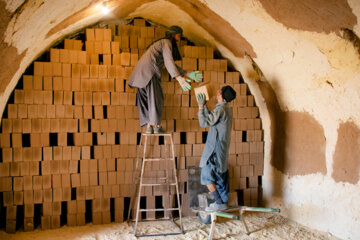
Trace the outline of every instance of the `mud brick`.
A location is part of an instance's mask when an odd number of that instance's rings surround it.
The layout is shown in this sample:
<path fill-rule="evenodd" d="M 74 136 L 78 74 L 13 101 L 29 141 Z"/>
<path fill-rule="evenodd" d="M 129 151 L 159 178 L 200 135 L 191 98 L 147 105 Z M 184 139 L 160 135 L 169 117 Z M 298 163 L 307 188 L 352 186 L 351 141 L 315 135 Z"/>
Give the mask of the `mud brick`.
<path fill-rule="evenodd" d="M 11 189 L 9 190 L 5 189 L 3 185 L 3 190 L 0 191 L 6 190 L 5 191 L 4 193 L 3 191 L 3 206 L 7 207 L 8 206 L 12 206 L 14 204 L 13 193 Z M 0 179 L 0 180 L 4 181 L 5 178 L 4 178 Z M 3 182 L 2 184 L 4 184 Z M 1 181 L 0 183 L 1 184 Z M 0 186 L 1 188 L 1 185 Z"/>
<path fill-rule="evenodd" d="M 74 101 L 75 105 L 83 105 L 84 103 L 84 97 L 83 92 L 74 92 Z"/>
<path fill-rule="evenodd" d="M 250 177 L 254 175 L 254 167 L 252 165 L 248 165 L 246 166 L 241 166 L 241 173 L 240 173 L 241 175 L 239 176 L 244 177 Z"/>
<path fill-rule="evenodd" d="M 43 189 L 50 189 L 52 185 L 51 186 L 52 180 L 51 175 L 44 175 L 42 176 L 43 184 Z"/>
<path fill-rule="evenodd" d="M 13 133 L 21 133 L 22 131 L 22 120 L 20 119 L 14 119 L 12 120 L 13 124 L 12 122 L 13 128 Z"/>
<path fill-rule="evenodd" d="M 23 191 L 14 191 L 14 204 L 17 205 L 23 205 L 23 199 L 24 197 L 23 198 L 23 194 L 24 196 Z"/>
<path fill-rule="evenodd" d="M 59 173 L 65 174 L 63 173 L 69 173 L 69 160 L 62 160 L 64 161 L 60 161 L 60 164 L 59 169 L 60 167 Z"/>
<path fill-rule="evenodd" d="M 83 112 L 83 108 L 80 106 L 73 106 L 74 116 L 75 119 L 80 119 L 84 118 Z"/>
<path fill-rule="evenodd" d="M 17 106 L 19 105 L 15 104 L 8 104 L 8 117 L 9 119 L 13 118 L 17 118 Z"/>
<path fill-rule="evenodd" d="M 52 89 L 58 91 L 64 90 L 63 89 L 63 78 L 61 77 L 53 77 Z M 55 96 L 54 97 L 55 99 Z"/>
<path fill-rule="evenodd" d="M 255 142 L 251 142 L 249 143 L 250 147 L 249 152 L 252 153 L 256 153 L 257 149 L 257 143 Z"/>
<path fill-rule="evenodd" d="M 99 185 L 105 185 L 109 184 L 106 182 L 108 181 L 107 172 L 99 172 Z"/>
<path fill-rule="evenodd" d="M 72 91 L 64 91 L 63 94 L 63 103 L 66 105 L 72 105 L 73 99 L 73 95 Z"/>
<path fill-rule="evenodd" d="M 33 155 L 32 160 L 36 162 L 40 162 L 42 159 L 42 148 L 40 147 L 36 147 L 32 149 L 32 151 Z"/>
<path fill-rule="evenodd" d="M 115 119 L 116 117 L 116 106 L 108 106 L 107 109 L 107 118 L 110 119 Z M 116 129 L 116 124 L 114 126 Z"/>
<path fill-rule="evenodd" d="M 16 104 L 20 104 L 24 103 L 24 101 L 25 95 L 24 90 L 19 90 L 15 89 L 14 99 L 14 103 Z"/>
<path fill-rule="evenodd" d="M 38 105 L 38 118 L 44 119 L 45 117 L 46 119 L 47 111 L 47 106 L 43 104 L 39 104 L 41 105 Z"/>
<path fill-rule="evenodd" d="M 43 160 L 45 161 L 54 159 L 53 158 L 53 156 L 52 151 L 53 153 L 52 149 L 53 151 L 52 147 L 44 147 L 43 150 Z"/>
<path fill-rule="evenodd" d="M 72 63 L 77 63 L 78 61 L 78 51 L 74 50 L 69 50 L 69 61 L 70 65 Z"/>
<path fill-rule="evenodd" d="M 103 62 L 102 64 L 106 66 L 110 66 L 112 63 L 112 61 L 111 54 L 103 54 Z"/>
<path fill-rule="evenodd" d="M 37 161 L 35 162 L 30 162 L 29 165 L 29 174 L 32 175 L 38 175 L 39 173 L 39 162 Z"/>
<path fill-rule="evenodd" d="M 77 54 L 77 61 L 78 59 L 77 63 L 82 64 L 86 64 L 87 62 L 87 53 L 84 51 L 78 51 Z"/>
<path fill-rule="evenodd" d="M 16 191 L 22 191 L 23 189 L 23 177 L 14 177 L 13 180 L 13 190 Z M 10 174 L 6 175 L 4 176 L 10 176 L 8 175 Z M 2 175 L 1 177 L 3 177 Z"/>
<path fill-rule="evenodd" d="M 44 76 L 62 76 L 62 64 L 57 62 L 52 62 L 51 64 L 50 62 L 49 69 L 51 66 L 51 71 L 47 72 L 49 73 L 47 74 L 46 75 L 44 71 Z"/>
<path fill-rule="evenodd" d="M 44 189 L 43 192 L 43 202 L 46 203 L 51 203 L 53 198 L 52 197 L 53 193 L 52 189 Z"/>
<path fill-rule="evenodd" d="M 25 190 L 24 193 L 24 204 L 33 204 L 34 202 L 33 190 Z"/>
<path fill-rule="evenodd" d="M 85 200 L 86 194 L 86 187 L 85 187 L 80 186 L 76 188 L 76 199 L 79 200 Z"/>
<path fill-rule="evenodd" d="M 42 163 L 41 161 L 42 174 L 45 175 L 51 174 L 51 169 L 50 171 L 51 167 L 51 162 L 49 161 L 43 161 Z M 44 160 L 46 160 L 45 158 Z"/>
<path fill-rule="evenodd" d="M 60 121 L 61 120 L 57 119 L 50 119 L 50 131 L 51 133 L 58 132 L 59 132 L 60 128 Z M 49 114 L 53 115 L 52 114 L 54 115 L 54 118 L 55 118 L 55 106 L 53 105 L 54 108 L 52 109 L 51 107 L 50 109 L 54 112 Z"/>
<path fill-rule="evenodd" d="M 5 231 L 8 233 L 15 233 L 16 231 L 16 220 L 6 220 L 6 226 Z"/>
<path fill-rule="evenodd" d="M 80 185 L 80 174 L 71 174 L 71 186 L 72 188 L 79 187 Z"/>
<path fill-rule="evenodd" d="M 254 119 L 254 129 L 259 130 L 257 129 L 261 129 L 261 119 L 257 118 L 258 119 Z"/>
<path fill-rule="evenodd" d="M 81 149 L 80 147 L 72 146 L 71 149 L 71 159 L 74 160 L 79 160 L 80 158 Z"/>
<path fill-rule="evenodd" d="M 43 76 L 44 74 L 44 66 L 43 62 L 39 62 L 35 61 L 34 64 L 34 76 Z"/>
<path fill-rule="evenodd" d="M 77 173 L 78 171 L 78 160 L 70 160 L 69 165 L 69 173 Z"/>
<path fill-rule="evenodd" d="M 90 65 L 90 73 L 89 77 L 92 78 L 98 78 L 99 76 L 99 65 Z"/>
<path fill-rule="evenodd" d="M 50 170 L 52 174 L 58 174 L 59 172 L 59 160 L 53 160 L 50 165 Z"/>
<path fill-rule="evenodd" d="M 33 90 L 24 90 L 24 103 L 27 104 L 33 104 Z"/>
<path fill-rule="evenodd" d="M 95 53 L 95 42 L 93 41 L 86 41 L 85 44 L 85 48 L 87 53 L 90 54 Z"/>
<path fill-rule="evenodd" d="M 107 74 L 109 79 L 113 79 L 111 80 L 114 81 L 114 79 L 116 76 L 116 67 L 114 66 L 108 66 L 108 72 Z"/>
<path fill-rule="evenodd" d="M 62 147 L 58 146 L 54 147 L 53 148 L 53 160 L 62 160 L 63 158 L 63 152 Z M 66 136 L 66 133 L 65 134 Z"/>
<path fill-rule="evenodd" d="M 43 190 L 34 190 L 34 202 L 35 204 L 39 204 L 43 203 Z"/>
<path fill-rule="evenodd" d="M 113 42 L 115 41 L 111 42 L 111 54 L 119 54 L 120 52 L 120 43 L 118 42 Z"/>
<path fill-rule="evenodd" d="M 53 214 L 53 203 L 44 203 L 43 206 L 42 210 L 43 216 L 52 216 Z"/>
<path fill-rule="evenodd" d="M 81 79 L 86 79 L 90 77 L 90 65 L 86 64 L 81 64 L 80 67 L 80 75 Z M 77 86 L 76 89 L 78 89 L 78 85 L 75 86 Z M 73 89 L 74 91 L 74 86 Z"/>
<path fill-rule="evenodd" d="M 12 191 L 12 177 L 3 177 L 1 178 L 0 179 L 0 191 L 4 192 L 5 191 Z M 25 177 L 24 178 L 25 180 Z"/>
<path fill-rule="evenodd" d="M 80 161 L 80 173 L 88 173 L 89 171 L 89 159 L 84 159 Z"/>
<path fill-rule="evenodd" d="M 85 146 L 81 147 L 81 159 L 90 159 L 90 147 L 88 146 Z"/>
<path fill-rule="evenodd" d="M 93 160 L 89 160 L 89 173 L 94 173 L 98 172 L 98 165 L 97 161 L 99 160 L 95 159 Z"/>
<path fill-rule="evenodd" d="M 60 49 L 51 48 L 50 51 L 50 62 L 60 62 Z"/>
<path fill-rule="evenodd" d="M 116 172 L 112 171 L 108 172 L 108 179 L 107 181 L 108 185 L 115 185 L 116 183 L 117 177 L 116 179 L 117 175 Z"/>
<path fill-rule="evenodd" d="M 26 232 L 33 231 L 34 229 L 34 218 L 30 217 L 32 218 L 24 218 L 24 231 Z"/>
<path fill-rule="evenodd" d="M 80 175 L 80 186 L 84 186 L 85 187 L 89 186 L 90 178 L 89 179 L 89 174 L 86 172 L 81 172 Z M 80 164 L 82 161 L 86 161 L 86 160 L 82 160 L 81 162 L 80 160 Z"/>
<path fill-rule="evenodd" d="M 114 65 L 118 65 L 116 66 L 121 65 L 121 55 L 118 53 L 114 54 L 113 53 L 112 64 Z"/>
<path fill-rule="evenodd" d="M 10 147 L 10 134 L 8 133 L 2 133 L 1 135 L 0 133 L 1 137 L 1 142 L 0 140 L 1 147 Z M 12 155 L 12 149 L 8 148 L 10 149 L 5 149 L 5 154 L 3 149 L 3 157 L 13 156 Z M 13 159 L 11 158 L 10 157 L 9 162 Z M 3 162 L 5 162 L 4 159 Z M 30 126 L 31 128 L 31 123 Z"/>
<path fill-rule="evenodd" d="M 33 161 L 33 148 L 28 147 L 24 147 L 26 148 L 23 148 L 23 160 L 27 162 L 27 161 L 31 162 L 29 161 Z"/>

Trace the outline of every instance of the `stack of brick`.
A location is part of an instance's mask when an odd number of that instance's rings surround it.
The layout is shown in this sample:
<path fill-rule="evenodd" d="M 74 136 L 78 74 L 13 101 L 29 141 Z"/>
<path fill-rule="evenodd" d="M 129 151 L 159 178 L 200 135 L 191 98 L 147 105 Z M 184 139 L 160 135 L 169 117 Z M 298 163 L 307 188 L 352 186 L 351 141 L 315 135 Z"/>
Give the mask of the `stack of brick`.
<path fill-rule="evenodd" d="M 16 228 L 16 221 L 24 221 L 24 231 L 34 230 L 34 216 L 38 214 L 34 208 L 35 203 L 41 205 L 41 225 L 43 229 L 60 227 L 61 206 L 65 203 L 67 207 L 67 224 L 71 226 L 82 225 L 86 222 L 85 214 L 92 215 L 91 221 L 95 224 L 108 223 L 112 221 L 111 214 L 114 210 L 114 221 L 119 222 L 124 221 L 125 199 L 132 197 L 135 189 L 136 161 L 141 132 L 136 104 L 136 90 L 128 87 L 127 81 L 135 64 L 150 42 L 164 36 L 164 29 L 147 25 L 143 19 L 136 19 L 133 25 L 109 25 L 108 29 L 86 29 L 86 42 L 68 39 L 64 40 L 64 49 L 50 48 L 50 62 L 34 62 L 34 75 L 22 75 L 22 86 L 14 90 L 14 98 L 7 105 L 5 114 L 2 120 L 2 131 L 0 135 L 1 156 L 0 169 L 0 191 L 3 196 L 3 206 L 7 208 L 6 222 L 7 232 L 14 232 Z M 213 49 L 209 47 L 191 46 L 182 46 L 180 49 L 183 59 L 177 63 L 187 71 L 200 70 L 204 75 L 204 80 L 213 82 L 216 89 L 228 83 L 237 91 L 238 97 L 233 103 L 234 121 L 229 161 L 230 169 L 230 205 L 240 204 L 257 206 L 261 197 L 261 177 L 263 173 L 263 139 L 259 112 L 246 84 L 240 82 L 241 76 L 239 72 L 227 72 L 227 61 L 223 59 L 213 59 Z M 177 82 L 163 70 L 162 81 L 165 97 L 162 126 L 173 134 L 183 212 L 185 216 L 192 214 L 188 204 L 187 167 L 198 165 L 203 150 L 208 129 L 200 128 L 197 118 L 197 105 L 195 97 L 192 92 L 183 92 Z M 146 207 L 175 206 L 175 187 L 145 187 L 141 195 L 145 200 Z M 154 157 L 165 156 L 170 151 L 162 138 L 154 137 L 147 156 Z M 159 177 L 171 172 L 171 166 L 152 162 L 146 169 L 146 174 Z M 16 219 L 16 209 L 20 204 L 25 206 L 24 219 Z M 146 213 L 146 218 L 156 218 L 156 213 Z M 216 103 L 214 98 L 209 103 L 211 109 Z M 91 209 L 86 207 L 86 201 L 91 201 Z"/>

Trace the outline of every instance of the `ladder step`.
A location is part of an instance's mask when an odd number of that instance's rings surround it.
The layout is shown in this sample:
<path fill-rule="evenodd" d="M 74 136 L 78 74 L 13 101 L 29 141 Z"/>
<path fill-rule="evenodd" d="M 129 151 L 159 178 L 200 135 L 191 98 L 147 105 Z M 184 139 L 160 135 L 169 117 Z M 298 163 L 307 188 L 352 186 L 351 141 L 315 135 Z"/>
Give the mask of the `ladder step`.
<path fill-rule="evenodd" d="M 145 158 L 142 160 L 146 162 L 149 161 L 155 161 L 170 160 L 174 160 L 174 158 Z"/>
<path fill-rule="evenodd" d="M 160 177 L 156 178 L 141 178 L 144 180 L 166 180 L 169 178 L 165 177 Z"/>
<path fill-rule="evenodd" d="M 160 208 L 156 209 L 139 209 L 140 212 L 144 212 L 155 211 L 172 211 L 176 210 L 178 211 L 181 209 L 177 208 Z"/>
<path fill-rule="evenodd" d="M 176 185 L 176 183 L 140 183 L 140 187 L 143 186 L 155 186 L 170 185 Z"/>

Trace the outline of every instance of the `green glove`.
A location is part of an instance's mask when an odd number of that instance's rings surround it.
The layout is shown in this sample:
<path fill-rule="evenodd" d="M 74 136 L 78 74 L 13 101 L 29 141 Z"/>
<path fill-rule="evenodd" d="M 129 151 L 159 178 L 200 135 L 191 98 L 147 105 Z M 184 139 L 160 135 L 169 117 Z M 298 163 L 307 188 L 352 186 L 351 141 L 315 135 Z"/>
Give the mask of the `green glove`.
<path fill-rule="evenodd" d="M 198 82 L 202 80 L 203 78 L 203 74 L 199 73 L 199 71 L 195 71 L 187 73 L 187 77 L 188 77 L 194 81 L 194 82 Z"/>
<path fill-rule="evenodd" d="M 187 82 L 185 78 L 181 76 L 177 76 L 176 79 L 179 83 L 183 90 L 183 91 L 187 91 L 191 90 L 191 85 Z"/>
<path fill-rule="evenodd" d="M 206 104 L 206 97 L 204 93 L 200 93 L 196 95 L 196 98 L 198 103 L 199 109 L 203 109 L 205 104 Z"/>

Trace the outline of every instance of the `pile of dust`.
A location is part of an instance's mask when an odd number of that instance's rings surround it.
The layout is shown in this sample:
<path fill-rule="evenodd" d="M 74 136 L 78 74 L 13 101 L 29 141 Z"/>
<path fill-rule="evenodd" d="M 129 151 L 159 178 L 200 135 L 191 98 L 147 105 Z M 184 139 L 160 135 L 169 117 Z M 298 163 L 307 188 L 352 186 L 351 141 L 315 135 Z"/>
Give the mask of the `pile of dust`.
<path fill-rule="evenodd" d="M 303 240 L 339 240 L 330 234 L 310 229 L 287 219 L 278 214 L 254 212 L 255 213 L 246 213 L 245 219 L 251 235 L 246 235 L 242 220 L 217 219 L 216 225 L 214 239 L 248 240 L 261 239 L 267 240 L 271 239 L 278 240 L 282 239 Z M 65 226 L 58 229 L 48 230 L 43 230 L 37 229 L 31 232 L 26 232 L 18 231 L 14 234 L 8 234 L 0 230 L 0 239 L 5 240 L 34 240 L 63 239 L 100 240 L 104 239 L 111 240 L 119 239 L 130 240 L 136 239 L 131 225 L 127 223 L 111 223 L 113 224 L 99 225 L 88 224 L 84 226 L 72 227 Z M 207 239 L 210 229 L 210 225 L 205 225 L 200 222 L 197 217 L 187 217 L 183 219 L 184 235 L 152 237 L 145 237 L 141 239 L 148 240 L 174 239 L 178 240 L 182 239 L 197 240 Z M 161 233 L 172 231 L 168 221 L 157 221 L 144 225 L 138 224 L 139 233 L 144 233 L 148 234 Z"/>

